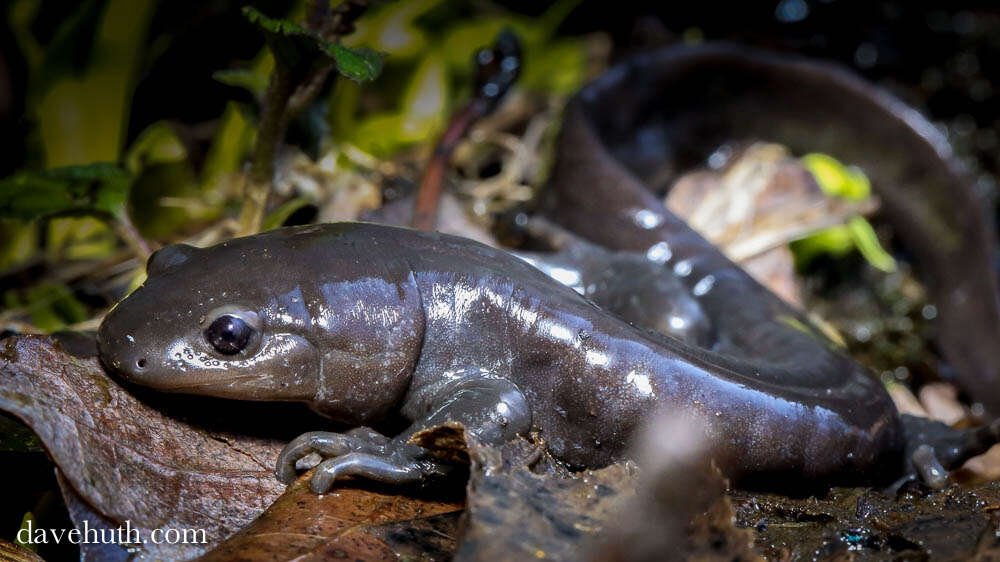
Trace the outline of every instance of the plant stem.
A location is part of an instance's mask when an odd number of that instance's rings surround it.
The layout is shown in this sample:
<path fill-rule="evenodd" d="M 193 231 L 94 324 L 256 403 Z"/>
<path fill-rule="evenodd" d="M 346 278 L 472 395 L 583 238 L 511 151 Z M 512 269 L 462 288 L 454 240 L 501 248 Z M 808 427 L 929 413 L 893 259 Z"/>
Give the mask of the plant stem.
<path fill-rule="evenodd" d="M 152 250 L 149 244 L 137 229 L 126 211 L 111 218 L 110 222 L 113 228 L 130 249 L 134 255 L 144 262 L 151 255 Z"/>
<path fill-rule="evenodd" d="M 295 88 L 290 69 L 278 64 L 273 71 L 264 100 L 264 105 L 254 147 L 250 172 L 240 219 L 240 236 L 258 232 L 262 222 L 271 188 L 275 169 L 275 160 L 289 120 L 286 110 L 287 103 Z"/>
<path fill-rule="evenodd" d="M 289 122 L 304 111 L 322 88 L 329 74 L 335 66 L 333 60 L 325 60 L 317 63 L 301 83 L 296 83 L 290 69 L 277 63 L 272 73 L 264 100 L 260 122 L 252 156 L 251 168 L 239 220 L 240 226 L 239 235 L 248 235 L 258 232 L 262 224 L 275 173 L 275 162 Z M 353 22 L 362 15 L 370 2 L 366 0 L 349 0 L 331 9 L 328 0 L 313 0 L 306 22 L 308 27 L 330 41 L 353 31 Z"/>
<path fill-rule="evenodd" d="M 432 230 L 436 227 L 438 209 L 443 187 L 444 173 L 453 151 L 472 125 L 482 117 L 487 108 L 487 103 L 480 98 L 474 98 L 452 118 L 447 128 L 438 141 L 433 154 L 424 172 L 418 189 L 410 226 L 422 230 Z"/>

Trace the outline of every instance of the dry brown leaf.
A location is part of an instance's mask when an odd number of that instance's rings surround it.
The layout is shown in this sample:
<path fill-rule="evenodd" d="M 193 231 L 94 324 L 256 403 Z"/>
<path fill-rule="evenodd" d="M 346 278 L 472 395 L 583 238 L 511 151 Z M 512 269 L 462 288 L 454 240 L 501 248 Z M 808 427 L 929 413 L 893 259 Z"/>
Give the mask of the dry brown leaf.
<path fill-rule="evenodd" d="M 338 487 L 326 494 L 318 495 L 310 491 L 308 485 L 312 472 L 307 472 L 255 521 L 201 558 L 202 562 L 239 559 L 244 561 L 283 560 L 317 561 L 324 560 L 440 560 L 449 558 L 455 549 L 458 520 L 464 501 L 455 498 L 431 499 L 429 495 L 404 495 L 397 489 Z"/>
<path fill-rule="evenodd" d="M 801 307 L 798 279 L 795 275 L 791 253 L 787 249 L 787 243 L 822 229 L 845 222 L 851 215 L 874 211 L 872 202 L 853 203 L 831 198 L 825 195 L 812 176 L 783 146 L 770 143 L 754 143 L 733 159 L 725 169 L 717 171 L 695 171 L 679 177 L 669 192 L 665 203 L 668 208 L 750 273 L 756 280 L 793 305 Z"/>
<path fill-rule="evenodd" d="M 33 552 L 16 544 L 0 538 L 0 561 L 5 562 L 45 562 L 42 558 Z"/>
<path fill-rule="evenodd" d="M 50 338 L 39 336 L 8 337 L 0 342 L 0 408 L 20 418 L 38 435 L 71 488 L 98 513 L 117 526 L 127 521 L 145 537 L 155 529 L 204 529 L 209 544 L 147 545 L 146 552 L 158 558 L 182 559 L 196 556 L 256 518 L 285 488 L 274 478 L 272 466 L 285 440 L 255 437 L 230 431 L 210 431 L 169 416 L 137 399 L 107 376 L 95 359 L 78 359 L 59 349 Z"/>
<path fill-rule="evenodd" d="M 920 388 L 918 395 L 921 403 L 930 418 L 940 421 L 948 425 L 953 426 L 963 421 L 967 421 L 972 417 L 968 407 L 958 401 L 958 389 L 953 385 L 948 383 L 940 382 L 927 384 Z"/>
<path fill-rule="evenodd" d="M 916 397 L 909 388 L 901 384 L 891 384 L 886 388 L 898 411 L 902 414 L 907 414 L 920 417 L 930 417 L 927 412 Z"/>

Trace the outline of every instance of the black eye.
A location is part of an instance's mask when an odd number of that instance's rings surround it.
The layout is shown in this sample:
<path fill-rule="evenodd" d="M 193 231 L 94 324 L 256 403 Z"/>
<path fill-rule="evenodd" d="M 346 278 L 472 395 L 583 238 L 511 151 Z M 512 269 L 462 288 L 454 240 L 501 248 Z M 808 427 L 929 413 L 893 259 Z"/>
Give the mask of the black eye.
<path fill-rule="evenodd" d="M 206 340 L 220 353 L 228 355 L 234 355 L 245 349 L 254 333 L 254 328 L 240 317 L 226 314 L 217 318 L 204 332 Z"/>

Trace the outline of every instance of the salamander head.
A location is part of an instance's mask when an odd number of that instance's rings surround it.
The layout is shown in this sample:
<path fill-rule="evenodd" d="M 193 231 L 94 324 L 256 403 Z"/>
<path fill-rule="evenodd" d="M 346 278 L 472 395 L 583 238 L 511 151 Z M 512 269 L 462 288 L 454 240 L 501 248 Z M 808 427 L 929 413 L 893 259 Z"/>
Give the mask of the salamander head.
<path fill-rule="evenodd" d="M 126 380 L 159 390 L 254 400 L 309 400 L 316 392 L 321 364 L 317 352 L 302 330 L 304 307 L 294 308 L 297 286 L 281 259 L 243 238 L 203 250 L 185 245 L 170 245 L 154 253 L 147 262 L 147 281 L 111 311 L 102 322 L 98 336 L 99 353 L 104 364 Z"/>

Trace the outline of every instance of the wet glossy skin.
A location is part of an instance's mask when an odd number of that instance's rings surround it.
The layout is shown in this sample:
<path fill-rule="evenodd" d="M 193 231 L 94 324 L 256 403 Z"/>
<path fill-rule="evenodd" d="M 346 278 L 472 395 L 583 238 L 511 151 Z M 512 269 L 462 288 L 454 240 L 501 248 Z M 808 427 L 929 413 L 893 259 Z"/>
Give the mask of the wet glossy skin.
<path fill-rule="evenodd" d="M 820 150 L 862 168 L 871 179 L 885 215 L 907 250 L 912 253 L 938 307 L 939 344 L 963 388 L 993 415 L 1000 414 L 1000 311 L 994 260 L 996 230 L 988 213 L 990 207 L 978 198 L 963 167 L 952 154 L 946 139 L 914 109 L 838 66 L 785 55 L 775 55 L 739 45 L 711 44 L 695 47 L 674 47 L 639 56 L 615 67 L 573 99 L 567 110 L 547 206 L 552 218 L 577 234 L 608 248 L 665 255 L 662 243 L 669 249 L 668 267 L 689 262 L 692 271 L 685 279 L 695 283 L 712 275 L 729 280 L 717 299 L 705 300 L 709 317 L 729 319 L 719 326 L 733 333 L 724 337 L 763 362 L 781 361 L 789 347 L 755 339 L 753 327 L 773 317 L 794 314 L 665 209 L 657 197 L 683 169 L 702 165 L 722 143 L 745 140 L 778 141 L 799 154 Z M 806 355 L 790 364 L 819 369 Z"/>
<path fill-rule="evenodd" d="M 445 420 L 460 420 L 486 441 L 497 442 L 532 429 L 539 431 L 554 455 L 576 466 L 599 466 L 619 458 L 636 424 L 657 407 L 692 407 L 719 421 L 712 429 L 724 444 L 724 464 L 736 473 L 783 475 L 798 480 L 870 472 L 898 462 L 899 438 L 894 410 L 880 385 L 852 362 L 829 351 L 805 332 L 790 338 L 822 356 L 820 363 L 840 367 L 816 386 L 813 369 L 797 367 L 795 355 L 769 365 L 703 351 L 631 326 L 510 254 L 459 238 L 360 222 L 276 230 L 202 250 L 172 246 L 151 258 L 147 283 L 112 310 L 100 328 L 99 342 L 102 361 L 127 379 L 156 389 L 255 400 L 301 400 L 331 418 L 358 425 L 370 425 L 390 414 L 402 414 L 414 427 L 388 443 L 354 434 L 335 444 L 309 437 L 292 449 L 334 451 L 328 480 L 314 486 L 320 490 L 343 475 L 357 474 L 395 482 L 417 481 L 443 468 L 423 458 L 417 447 L 403 445 L 409 433 Z M 202 334 L 218 313 L 256 314 L 259 331 L 243 353 L 231 356 L 217 353 Z M 723 272 L 718 287 L 728 284 Z"/>
<path fill-rule="evenodd" d="M 554 455 L 576 466 L 598 466 L 619 458 L 635 426 L 656 408 L 692 408 L 711 420 L 720 464 L 733 475 L 783 488 L 796 483 L 891 479 L 900 474 L 906 445 L 897 412 L 880 384 L 858 365 L 834 351 L 801 314 L 787 307 L 664 209 L 634 171 L 648 165 L 628 131 L 645 130 L 640 119 L 657 113 L 645 106 L 669 80 L 646 67 L 632 75 L 618 70 L 583 92 L 570 106 L 549 202 L 553 218 L 593 241 L 627 253 L 567 249 L 553 256 L 526 256 L 558 279 L 557 269 L 578 272 L 582 290 L 606 309 L 601 309 L 509 254 L 462 239 L 364 224 L 343 224 L 275 231 L 202 250 L 171 246 L 151 258 L 148 282 L 106 317 L 98 339 L 104 364 L 135 382 L 163 390 L 254 400 L 301 400 L 327 416 L 363 427 L 346 434 L 308 433 L 292 442 L 279 460 L 279 477 L 294 478 L 294 461 L 313 450 L 327 457 L 313 479 L 313 489 L 323 492 L 339 477 L 355 475 L 396 483 L 419 482 L 449 470 L 406 441 L 413 432 L 446 420 L 460 420 L 483 440 L 496 443 L 529 430 L 538 431 Z M 221 313 L 240 316 L 255 328 L 244 352 L 220 355 L 206 339 L 205 330 Z M 683 84 L 674 69 L 742 55 L 708 48 L 642 59 Z M 681 102 L 661 105 L 688 117 L 664 128 L 697 139 L 702 128 Z M 399 414 L 413 424 L 407 431 L 386 438 L 365 427 Z M 672 144 L 655 131 L 645 136 L 664 155 L 678 155 Z M 964 444 L 949 448 L 949 462 L 965 454 Z M 620 281 L 651 280 L 647 290 Z M 631 275 L 601 277 L 608 268 Z M 737 73 L 747 62 L 740 58 L 728 72 Z M 623 291 L 640 296 L 638 304 L 622 297 Z M 642 326 L 673 335 L 676 339 L 645 331 Z"/>

